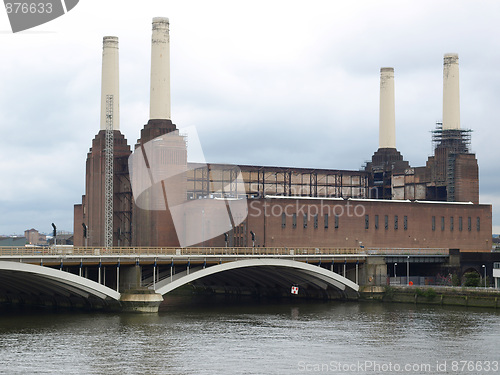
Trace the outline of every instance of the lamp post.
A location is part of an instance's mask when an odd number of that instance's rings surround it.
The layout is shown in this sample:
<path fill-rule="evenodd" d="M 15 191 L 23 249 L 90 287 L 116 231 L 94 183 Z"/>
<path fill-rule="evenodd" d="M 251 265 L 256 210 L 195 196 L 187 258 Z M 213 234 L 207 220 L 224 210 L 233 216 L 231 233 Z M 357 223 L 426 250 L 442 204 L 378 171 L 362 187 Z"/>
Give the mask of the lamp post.
<path fill-rule="evenodd" d="M 252 255 L 254 254 L 255 242 L 255 233 L 252 231 L 250 231 L 250 233 L 252 240 Z"/>
<path fill-rule="evenodd" d="M 482 268 L 484 268 L 484 285 L 485 289 L 487 287 L 486 284 L 486 267 L 483 263 Z"/>
<path fill-rule="evenodd" d="M 394 277 L 396 278 L 397 277 L 396 273 L 396 269 L 397 263 L 396 261 L 394 264 Z"/>
<path fill-rule="evenodd" d="M 54 249 L 56 246 L 56 242 L 57 240 L 56 241 L 57 230 L 56 232 L 57 229 L 55 224 L 53 223 L 51 223 L 51 224 L 53 228 L 54 245 Z"/>
<path fill-rule="evenodd" d="M 410 256 L 408 256 L 407 259 L 407 284 L 408 286 L 410 281 L 409 278 L 409 264 Z"/>
<path fill-rule="evenodd" d="M 204 219 L 205 213 L 203 208 L 202 213 L 202 246 L 205 247 L 205 226 Z"/>
<path fill-rule="evenodd" d="M 87 234 L 88 228 L 86 224 L 84 223 L 82 223 L 83 231 L 84 242 L 84 246 L 87 247 Z"/>

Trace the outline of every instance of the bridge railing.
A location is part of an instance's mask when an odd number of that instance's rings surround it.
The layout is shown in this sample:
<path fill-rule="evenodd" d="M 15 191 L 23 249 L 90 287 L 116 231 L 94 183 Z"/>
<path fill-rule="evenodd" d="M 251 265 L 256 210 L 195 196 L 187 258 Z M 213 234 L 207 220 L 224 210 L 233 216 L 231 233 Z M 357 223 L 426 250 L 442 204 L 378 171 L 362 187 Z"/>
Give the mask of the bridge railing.
<path fill-rule="evenodd" d="M 364 251 L 368 255 L 389 255 L 387 256 L 395 255 L 399 255 L 403 256 L 406 255 L 410 256 L 415 255 L 434 255 L 449 256 L 449 248 L 368 248 Z"/>
<path fill-rule="evenodd" d="M 447 256 L 450 250 L 442 248 L 425 249 L 413 248 L 362 248 L 358 247 L 348 248 L 288 247 L 191 247 L 185 248 L 163 247 L 114 247 L 110 248 L 96 247 L 0 247 L 0 256 L 6 257 L 41 256 L 120 256 L 156 256 L 223 255 L 247 256 L 256 255 L 281 256 L 322 255 L 440 255 Z"/>
<path fill-rule="evenodd" d="M 63 255 L 86 256 L 106 256 L 147 255 L 145 256 L 162 255 L 235 255 L 239 256 L 248 255 L 317 255 L 356 254 L 362 253 L 359 248 L 321 248 L 299 247 L 295 248 L 283 247 L 191 247 L 185 248 L 163 247 L 114 247 L 110 248 L 98 247 L 72 247 L 58 248 L 48 247 L 44 248 L 36 247 L 0 247 L 0 256 L 52 256 Z"/>

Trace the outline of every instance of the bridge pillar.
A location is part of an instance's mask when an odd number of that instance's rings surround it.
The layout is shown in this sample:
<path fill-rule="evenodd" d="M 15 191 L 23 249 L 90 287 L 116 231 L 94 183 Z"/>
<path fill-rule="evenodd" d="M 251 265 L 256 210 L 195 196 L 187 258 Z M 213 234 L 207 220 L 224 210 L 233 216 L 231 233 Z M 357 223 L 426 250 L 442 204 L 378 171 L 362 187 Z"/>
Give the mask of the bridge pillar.
<path fill-rule="evenodd" d="M 449 253 L 448 264 L 445 264 L 450 267 L 454 267 L 459 268 L 461 263 L 461 258 L 460 249 L 449 249 Z"/>
<path fill-rule="evenodd" d="M 126 266 L 120 265 L 119 270 L 119 291 L 121 292 L 129 290 L 141 288 L 142 269 L 141 266 L 136 264 L 135 266 Z"/>
<path fill-rule="evenodd" d="M 387 284 L 387 267 L 384 256 L 371 256 L 366 258 L 362 272 L 360 280 L 360 285 L 370 286 L 385 285 Z"/>
<path fill-rule="evenodd" d="M 119 272 L 119 290 L 121 293 L 120 300 L 122 311 L 126 312 L 149 313 L 153 313 L 158 312 L 159 306 L 163 300 L 163 296 L 150 289 L 143 287 L 141 282 L 142 278 L 142 268 L 138 262 L 132 266 L 126 266 L 120 265 L 118 272 Z"/>

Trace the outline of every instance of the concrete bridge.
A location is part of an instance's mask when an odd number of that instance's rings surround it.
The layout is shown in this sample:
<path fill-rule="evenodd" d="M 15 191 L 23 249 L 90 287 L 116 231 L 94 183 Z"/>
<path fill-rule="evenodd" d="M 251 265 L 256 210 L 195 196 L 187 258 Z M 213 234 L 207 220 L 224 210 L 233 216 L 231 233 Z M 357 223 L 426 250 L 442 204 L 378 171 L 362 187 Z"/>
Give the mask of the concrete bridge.
<path fill-rule="evenodd" d="M 115 309 L 146 312 L 157 311 L 164 295 L 186 284 L 215 293 L 278 297 L 340 299 L 356 298 L 360 283 L 365 284 L 373 282 L 374 277 L 387 278 L 386 256 L 404 256 L 410 249 L 308 248 L 86 248 L 60 247 L 53 248 L 19 247 L 15 248 L 0 248 L 0 303 L 27 305 L 100 309 Z M 447 249 L 411 249 L 412 257 L 447 258 Z M 292 287 L 298 288 L 298 295 L 291 294 Z"/>

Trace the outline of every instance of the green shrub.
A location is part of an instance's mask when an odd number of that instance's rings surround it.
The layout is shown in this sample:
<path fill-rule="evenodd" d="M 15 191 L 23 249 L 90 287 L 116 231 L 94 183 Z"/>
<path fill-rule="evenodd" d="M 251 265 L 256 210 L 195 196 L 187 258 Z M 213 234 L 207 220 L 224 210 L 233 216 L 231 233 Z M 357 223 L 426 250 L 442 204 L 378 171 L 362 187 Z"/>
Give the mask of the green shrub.
<path fill-rule="evenodd" d="M 461 285 L 461 281 L 458 275 L 457 274 L 453 274 L 451 279 L 452 285 L 453 286 L 459 286 Z"/>
<path fill-rule="evenodd" d="M 480 283 L 480 278 L 479 273 L 471 271 L 473 272 L 468 272 L 464 274 L 464 286 L 467 287 L 478 287 Z"/>
<path fill-rule="evenodd" d="M 428 300 L 433 300 L 436 296 L 437 295 L 436 291 L 432 288 L 420 289 L 422 288 L 416 288 L 415 293 L 419 296 L 424 297 Z"/>

